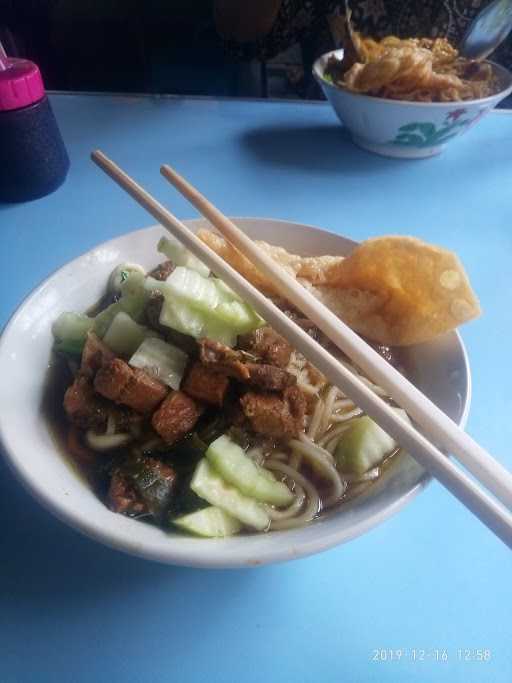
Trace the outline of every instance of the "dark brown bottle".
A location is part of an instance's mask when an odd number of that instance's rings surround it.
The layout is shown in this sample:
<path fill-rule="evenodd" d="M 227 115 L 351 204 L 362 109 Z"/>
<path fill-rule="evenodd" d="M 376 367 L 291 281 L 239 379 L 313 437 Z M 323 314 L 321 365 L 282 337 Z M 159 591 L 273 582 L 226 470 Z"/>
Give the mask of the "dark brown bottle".
<path fill-rule="evenodd" d="M 65 180 L 69 167 L 69 159 L 49 101 L 46 95 L 40 71 L 36 64 L 24 59 L 2 58 L 0 62 L 0 202 L 19 202 L 39 198 L 56 190 Z"/>

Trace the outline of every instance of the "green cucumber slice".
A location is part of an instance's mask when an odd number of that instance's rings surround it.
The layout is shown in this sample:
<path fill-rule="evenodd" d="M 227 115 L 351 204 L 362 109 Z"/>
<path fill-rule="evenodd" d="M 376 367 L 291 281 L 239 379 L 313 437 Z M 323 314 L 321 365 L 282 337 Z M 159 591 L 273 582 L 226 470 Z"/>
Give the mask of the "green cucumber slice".
<path fill-rule="evenodd" d="M 108 278 L 107 289 L 112 292 L 117 293 L 121 293 L 123 284 L 128 278 L 128 277 L 134 273 L 139 273 L 145 276 L 145 270 L 141 265 L 129 262 L 124 262 L 115 267 Z"/>
<path fill-rule="evenodd" d="M 250 306 L 235 298 L 235 294 L 221 281 L 215 278 L 204 278 L 196 272 L 183 267 L 177 267 L 164 283 L 151 278 L 146 278 L 145 286 L 147 290 L 160 292 L 165 297 L 160 317 L 161 324 L 196 338 L 206 337 L 231 347 L 236 344 L 237 336 L 257 328 L 264 322 Z"/>
<path fill-rule="evenodd" d="M 356 419 L 342 437 L 335 451 L 335 457 L 338 468 L 345 473 L 363 474 L 374 467 L 381 463 L 383 459 L 398 447 L 398 443 L 367 415 Z M 393 408 L 398 414 L 408 421 L 410 421 L 405 411 L 399 408 Z"/>
<path fill-rule="evenodd" d="M 184 245 L 174 238 L 162 237 L 157 244 L 157 250 L 168 258 L 177 266 L 185 267 L 194 270 L 204 277 L 208 277 L 210 273 L 210 269 L 201 261 L 190 252 Z"/>
<path fill-rule="evenodd" d="M 262 504 L 240 493 L 237 489 L 226 482 L 218 475 L 205 457 L 198 464 L 191 481 L 191 489 L 200 497 L 204 499 L 212 505 L 219 507 L 246 525 L 261 531 L 267 530 L 270 524 L 270 519 Z"/>
<path fill-rule="evenodd" d="M 213 310 L 219 302 L 219 296 L 217 288 L 212 278 L 208 278 L 201 276 L 198 272 L 178 265 L 165 282 L 166 289 L 171 295 L 188 304 L 193 308 L 202 311 L 209 312 Z"/>
<path fill-rule="evenodd" d="M 188 304 L 169 298 L 165 298 L 161 311 L 159 320 L 160 324 L 196 338 L 203 336 L 203 332 L 205 325 L 205 316 L 202 312 L 192 309 Z"/>
<path fill-rule="evenodd" d="M 243 302 L 242 298 L 237 295 L 225 282 L 218 278 L 214 278 L 215 285 L 218 289 L 219 297 L 220 302 L 229 302 L 234 301 Z"/>
<path fill-rule="evenodd" d="M 201 336 L 213 340 L 230 347 L 235 346 L 237 341 L 237 332 L 224 323 L 218 321 L 208 316 Z"/>
<path fill-rule="evenodd" d="M 222 435 L 210 444 L 206 452 L 206 457 L 223 479 L 231 484 L 244 494 L 254 499 L 281 507 L 290 505 L 294 498 L 292 493 L 285 484 L 276 480 L 271 473 L 256 464 L 245 453 L 243 449 L 226 435 Z"/>
<path fill-rule="evenodd" d="M 156 336 L 156 332 L 151 331 L 147 328 L 133 321 L 129 315 L 122 311 L 115 315 L 104 336 L 103 340 L 108 347 L 115 353 L 124 356 L 131 356 L 138 348 L 148 335 Z"/>
<path fill-rule="evenodd" d="M 219 320 L 238 332 L 239 334 L 243 334 L 252 330 L 258 326 L 258 322 L 251 307 L 247 304 L 235 301 L 220 303 L 214 310 L 214 314 Z"/>
<path fill-rule="evenodd" d="M 143 369 L 173 389 L 178 390 L 188 361 L 188 356 L 180 349 L 160 339 L 154 337 L 144 339 L 128 362 L 131 366 Z"/>
<path fill-rule="evenodd" d="M 88 333 L 92 328 L 94 324 L 94 319 L 82 314 L 70 312 L 63 312 L 52 325 L 52 331 L 56 344 L 56 348 L 65 352 L 72 353 L 80 355 L 82 350 Z"/>
<path fill-rule="evenodd" d="M 121 294 L 120 299 L 116 302 L 111 304 L 94 318 L 94 332 L 102 339 L 117 313 L 124 312 L 136 321 L 140 319 L 143 312 L 148 295 L 145 286 L 145 277 L 142 272 L 134 270 L 128 272 L 125 280 L 121 283 L 119 287 Z"/>
<path fill-rule="evenodd" d="M 241 528 L 241 524 L 239 521 L 219 507 L 211 506 L 177 518 L 172 521 L 175 526 L 189 533 L 199 536 L 209 538 L 219 538 L 233 535 L 239 532 Z"/>
<path fill-rule="evenodd" d="M 122 311 L 128 314 L 135 320 L 139 319 L 144 309 L 147 299 L 147 293 L 145 289 L 145 275 L 141 271 L 132 270 L 127 273 L 127 277 L 120 285 L 121 298 L 118 302 Z"/>

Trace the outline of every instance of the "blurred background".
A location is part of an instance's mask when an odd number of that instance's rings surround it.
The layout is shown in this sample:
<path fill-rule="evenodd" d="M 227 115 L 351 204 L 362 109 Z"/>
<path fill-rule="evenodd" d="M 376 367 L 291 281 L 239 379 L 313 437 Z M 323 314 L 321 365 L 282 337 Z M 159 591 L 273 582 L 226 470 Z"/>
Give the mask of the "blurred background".
<path fill-rule="evenodd" d="M 48 90 L 164 93 L 214 96 L 322 99 L 322 95 L 311 76 L 311 65 L 317 56 L 343 44 L 345 1 L 320 0 L 0 0 L 0 38 L 9 54 L 31 58 L 41 66 Z M 401 36 L 447 36 L 456 44 L 477 12 L 489 3 L 485 0 L 350 0 L 354 26 L 365 34 L 380 37 L 391 33 Z M 512 41 L 510 37 L 492 58 L 512 68 Z"/>

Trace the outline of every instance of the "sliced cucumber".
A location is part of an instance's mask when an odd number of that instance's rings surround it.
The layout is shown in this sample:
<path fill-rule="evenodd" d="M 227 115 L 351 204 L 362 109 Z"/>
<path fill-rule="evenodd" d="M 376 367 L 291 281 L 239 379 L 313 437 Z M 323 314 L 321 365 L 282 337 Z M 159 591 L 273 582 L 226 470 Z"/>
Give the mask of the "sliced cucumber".
<path fill-rule="evenodd" d="M 117 266 L 112 272 L 109 277 L 107 286 L 108 290 L 114 293 L 118 293 L 121 292 L 121 286 L 133 272 L 141 273 L 144 277 L 145 271 L 141 265 L 133 263 L 126 262 Z"/>
<path fill-rule="evenodd" d="M 108 347 L 115 353 L 124 356 L 131 356 L 138 348 L 150 332 L 147 328 L 136 323 L 129 315 L 120 310 L 114 317 L 105 334 L 103 340 Z"/>
<path fill-rule="evenodd" d="M 172 523 L 179 528 L 185 531 L 202 537 L 215 538 L 230 536 L 240 532 L 241 526 L 239 521 L 219 507 L 212 506 L 174 519 Z"/>
<path fill-rule="evenodd" d="M 243 449 L 226 435 L 222 435 L 210 444 L 206 452 L 206 457 L 220 475 L 244 494 L 257 500 L 282 507 L 290 505 L 294 498 L 292 493 L 285 484 L 276 480 L 271 473 L 254 463 L 245 453 Z"/>
<path fill-rule="evenodd" d="M 178 266 L 165 281 L 167 291 L 181 301 L 188 303 L 192 308 L 207 312 L 211 311 L 216 307 L 219 302 L 219 294 L 213 279 L 204 277 L 194 270 Z"/>
<path fill-rule="evenodd" d="M 145 278 L 142 272 L 133 270 L 127 273 L 127 277 L 120 285 L 121 296 L 117 302 L 111 304 L 94 318 L 94 331 L 99 337 L 103 337 L 115 316 L 120 312 L 124 312 L 136 321 L 140 319 L 144 309 L 147 299 L 148 293 L 145 288 Z"/>
<path fill-rule="evenodd" d="M 397 442 L 389 435 L 375 422 L 367 415 L 356 419 L 343 436 L 336 449 L 335 454 L 336 462 L 340 470 L 348 473 L 363 474 L 377 465 L 398 446 Z M 409 421 L 407 414 L 403 409 L 393 408 L 400 416 Z"/>
<path fill-rule="evenodd" d="M 236 345 L 238 333 L 227 325 L 214 319 L 208 318 L 202 332 L 202 336 L 221 343 L 227 346 L 232 347 Z"/>
<path fill-rule="evenodd" d="M 222 302 L 215 308 L 214 313 L 219 320 L 227 325 L 240 334 L 243 334 L 252 330 L 258 326 L 259 322 L 256 317 L 252 308 L 246 304 L 238 301 Z"/>
<path fill-rule="evenodd" d="M 206 278 L 194 271 L 184 267 L 177 267 L 164 283 L 152 278 L 146 278 L 145 290 L 158 291 L 163 295 L 165 300 L 160 317 L 161 324 L 196 338 L 205 337 L 229 346 L 234 346 L 238 335 L 247 333 L 260 326 L 264 321 L 249 305 L 245 303 L 223 282 L 217 278 Z"/>
<path fill-rule="evenodd" d="M 82 314 L 70 312 L 63 312 L 52 325 L 52 333 L 55 339 L 55 345 L 56 349 L 64 352 L 80 355 L 82 350 L 88 333 L 92 328 L 94 324 L 94 319 Z"/>
<path fill-rule="evenodd" d="M 264 322 L 252 308 L 237 298 L 233 291 L 217 278 L 206 278 L 194 271 L 183 267 L 177 267 L 165 282 L 158 281 L 152 278 L 146 278 L 145 286 L 147 290 L 160 292 L 164 297 L 160 320 L 161 324 L 196 338 L 205 337 L 222 343 L 228 346 L 235 346 L 238 335 L 248 332 L 258 327 Z"/>
<path fill-rule="evenodd" d="M 214 281 L 219 293 L 219 298 L 220 302 L 227 302 L 236 301 L 243 302 L 242 298 L 237 295 L 225 282 L 217 278 L 214 278 Z"/>
<path fill-rule="evenodd" d="M 145 338 L 130 359 L 129 364 L 134 367 L 140 368 L 145 370 L 167 385 L 176 390 L 179 388 L 188 360 L 188 356 L 180 349 L 160 339 L 154 338 Z"/>
<path fill-rule="evenodd" d="M 212 505 L 217 506 L 248 526 L 264 532 L 269 526 L 270 519 L 262 504 L 240 493 L 237 489 L 226 482 L 220 477 L 206 459 L 202 459 L 198 464 L 191 481 L 191 489 L 200 497 L 204 499 Z"/>
<path fill-rule="evenodd" d="M 203 332 L 205 325 L 205 317 L 203 313 L 193 309 L 188 304 L 169 298 L 165 298 L 162 307 L 159 320 L 160 324 L 196 338 L 203 336 Z"/>
<path fill-rule="evenodd" d="M 146 276 L 144 283 L 144 287 L 146 291 L 151 293 L 155 291 L 160 292 L 165 297 L 168 293 L 168 289 L 166 285 L 165 281 L 158 280 L 150 276 Z"/>
<path fill-rule="evenodd" d="M 145 287 L 145 275 L 140 270 L 132 270 L 127 273 L 127 277 L 120 285 L 120 290 L 121 296 L 119 302 L 121 310 L 131 316 L 134 320 L 138 320 L 143 312 L 147 299 L 147 293 Z"/>
<path fill-rule="evenodd" d="M 196 338 L 206 337 L 224 344 L 230 347 L 236 345 L 237 335 L 226 323 L 219 322 L 214 316 L 204 312 L 193 309 L 186 303 L 170 298 L 164 300 L 160 315 L 159 322 L 165 326 Z"/>
<path fill-rule="evenodd" d="M 219 293 L 219 304 L 215 310 L 218 317 L 233 325 L 240 334 L 250 331 L 265 324 L 264 320 L 250 305 L 246 303 L 225 283 L 221 280 L 216 278 L 215 283 Z M 239 305 L 231 306 L 234 302 Z"/>
<path fill-rule="evenodd" d="M 102 339 L 116 314 L 122 311 L 119 301 L 111 304 L 94 317 L 94 332 Z"/>
<path fill-rule="evenodd" d="M 168 258 L 177 266 L 186 267 L 197 272 L 204 277 L 208 277 L 210 273 L 210 269 L 201 261 L 196 257 L 182 244 L 175 238 L 163 237 L 158 241 L 157 250 Z"/>

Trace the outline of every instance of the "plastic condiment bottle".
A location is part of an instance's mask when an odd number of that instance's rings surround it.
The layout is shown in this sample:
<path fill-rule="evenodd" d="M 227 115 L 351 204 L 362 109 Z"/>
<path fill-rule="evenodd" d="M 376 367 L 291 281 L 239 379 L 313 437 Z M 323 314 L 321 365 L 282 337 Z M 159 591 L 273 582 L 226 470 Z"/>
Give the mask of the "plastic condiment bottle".
<path fill-rule="evenodd" d="M 29 60 L 5 57 L 5 53 L 0 53 L 0 202 L 18 202 L 39 198 L 56 190 L 65 180 L 69 167 L 69 159 L 49 101 L 46 95 L 41 75 L 38 66 Z"/>

